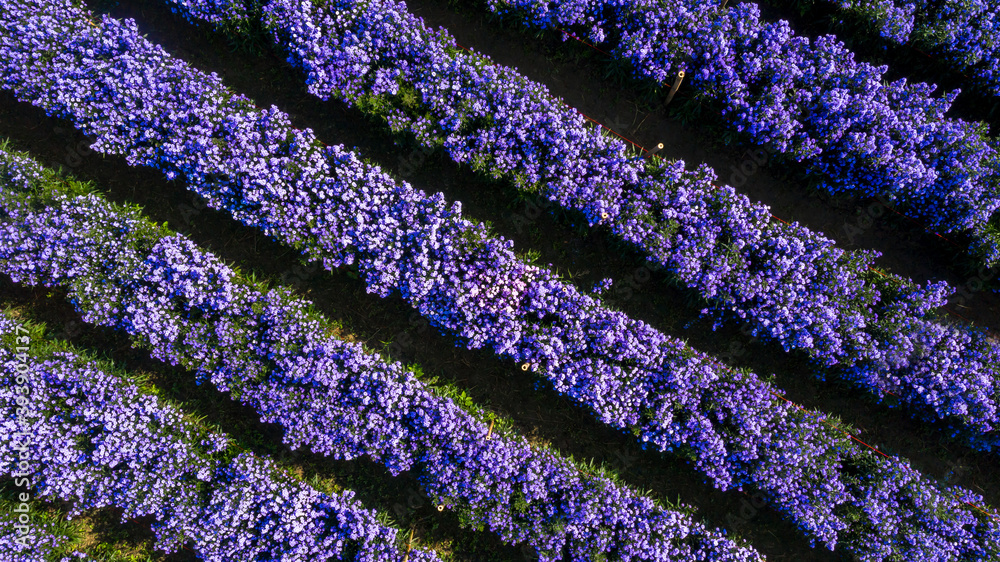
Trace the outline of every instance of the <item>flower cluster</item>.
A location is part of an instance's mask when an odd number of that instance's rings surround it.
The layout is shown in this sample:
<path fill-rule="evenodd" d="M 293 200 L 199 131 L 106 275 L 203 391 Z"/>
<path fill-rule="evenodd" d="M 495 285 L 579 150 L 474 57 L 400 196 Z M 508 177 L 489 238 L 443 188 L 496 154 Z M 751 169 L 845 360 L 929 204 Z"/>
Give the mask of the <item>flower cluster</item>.
<path fill-rule="evenodd" d="M 331 497 L 283 475 L 272 462 L 243 453 L 233 455 L 227 436 L 209 432 L 185 419 L 181 410 L 139 390 L 136 386 L 87 357 L 71 351 L 60 351 L 16 361 L 14 353 L 6 347 L 0 349 L 0 402 L 3 414 L 0 425 L 5 435 L 30 435 L 31 445 L 25 452 L 14 448 L 16 440 L 6 439 L 0 445 L 0 473 L 27 472 L 36 483 L 38 497 L 69 503 L 71 516 L 110 506 L 121 508 L 123 521 L 150 516 L 157 549 L 172 553 L 190 540 L 200 558 L 210 562 L 238 560 L 342 560 L 348 547 L 365 553 L 364 560 L 372 562 L 401 562 L 406 554 L 394 545 L 397 531 L 377 523 L 375 513 L 362 507 L 350 491 Z M 410 551 L 409 560 L 431 562 L 439 558 L 427 551 Z M 31 390 L 31 400 L 17 400 L 15 377 Z M 13 333 L 13 321 L 0 312 L 0 332 Z"/>
<path fill-rule="evenodd" d="M 379 95 L 385 104 L 362 103 L 359 108 L 393 107 L 383 116 L 394 129 L 410 131 L 425 146 L 441 146 L 453 159 L 511 177 L 525 189 L 536 189 L 556 204 L 582 212 L 592 225 L 602 224 L 711 302 L 711 311 L 723 320 L 745 319 L 753 325 L 753 335 L 779 342 L 786 349 L 806 350 L 820 365 L 850 368 L 849 379 L 882 398 L 888 392 L 901 397 L 931 418 L 959 420 L 974 433 L 989 435 L 997 429 L 997 394 L 992 385 L 1000 376 L 1000 348 L 983 331 L 937 322 L 931 310 L 942 303 L 949 289 L 945 282 L 916 287 L 906 279 L 869 272 L 876 252 L 844 252 L 826 238 L 799 225 L 772 221 L 767 207 L 714 182 L 715 174 L 706 166 L 686 171 L 683 161 L 652 169 L 627 156 L 624 143 L 585 125 L 582 117 L 537 83 L 482 56 L 458 51 L 445 31 L 431 32 L 401 4 L 385 0 L 320 5 L 296 0 L 271 0 L 262 6 L 263 25 L 289 54 L 289 61 L 306 71 L 309 91 L 325 100 L 334 95 L 350 104 Z M 171 0 L 175 6 L 204 18 L 204 7 L 184 0 Z M 420 96 L 421 110 L 412 110 L 398 93 L 408 89 Z M 989 439 L 975 438 L 976 446 L 988 447 Z"/>
<path fill-rule="evenodd" d="M 183 10 L 171 5 L 171 11 L 179 13 L 193 24 L 198 20 L 208 22 L 222 29 L 237 31 L 246 28 L 251 21 L 245 5 L 242 0 L 186 0 Z"/>
<path fill-rule="evenodd" d="M 139 221 L 112 239 L 88 252 L 64 252 L 79 232 L 94 233 L 117 208 L 93 196 L 53 196 L 50 204 L 18 205 L 64 184 L 1 184 L 0 270 L 19 282 L 32 275 L 35 283 L 62 285 L 85 320 L 126 331 L 157 358 L 187 367 L 259 412 L 263 421 L 282 426 L 287 444 L 338 458 L 370 457 L 396 473 L 420 467 L 418 478 L 430 495 L 443 504 L 462 509 L 511 542 L 529 542 L 549 561 L 565 553 L 584 559 L 611 549 L 627 560 L 654 558 L 752 560 L 757 557 L 674 510 L 665 509 L 605 479 L 578 475 L 575 465 L 551 453 L 530 447 L 523 438 L 487 438 L 485 425 L 427 389 L 399 366 L 331 336 L 331 324 L 284 290 L 262 291 L 180 235 L 148 237 Z M 525 329 L 524 339 L 535 344 L 544 373 L 557 388 L 588 406 L 609 425 L 632 431 L 654 449 L 691 454 L 697 467 L 719 488 L 751 486 L 761 490 L 811 537 L 849 549 L 867 561 L 882 559 L 876 544 L 890 544 L 894 553 L 911 560 L 924 555 L 959 558 L 973 552 L 993 553 L 1000 531 L 997 521 L 970 508 L 896 458 L 878 456 L 859 447 L 816 412 L 802 412 L 773 396 L 774 390 L 750 373 L 731 372 L 693 350 L 617 313 L 606 312 L 591 321 L 574 314 L 571 286 L 543 276 L 543 282 L 522 285 L 526 295 L 507 302 L 529 308 L 546 325 Z M 456 297 L 475 299 L 484 293 L 513 291 L 501 276 L 492 284 L 475 285 L 475 274 L 462 278 L 468 288 Z M 20 155 L 2 158 L 3 168 L 38 167 Z M 86 263 L 124 265 L 91 275 L 102 268 Z M 962 499 L 978 503 L 982 499 L 960 490 Z M 513 265 L 512 258 L 494 255 L 495 261 Z M 33 177 L 38 174 L 14 173 L 0 175 Z M 59 272 L 82 272 L 72 279 Z"/>
<path fill-rule="evenodd" d="M 19 521 L 19 514 L 13 511 L 21 503 L 3 502 L 0 506 L 0 557 L 5 560 L 15 560 L 19 562 L 51 562 L 55 560 L 59 562 L 98 562 L 102 560 L 78 551 L 73 551 L 67 555 L 59 556 L 66 551 L 69 538 L 46 522 L 33 520 L 26 525 Z M 0 319 L 0 329 L 8 327 L 2 318 Z"/>
<path fill-rule="evenodd" d="M 834 0 L 838 6 L 869 21 L 885 39 L 901 44 L 913 43 L 967 74 L 974 84 L 995 96 L 1000 96 L 1000 17 L 992 4 L 983 0 L 945 0 L 941 1 L 921 0 Z"/>
<path fill-rule="evenodd" d="M 765 22 L 756 3 L 742 2 L 720 11 L 717 0 L 684 0 L 670 3 L 657 0 L 488 0 L 489 9 L 501 14 L 513 14 L 531 26 L 573 28 L 596 42 L 606 37 L 617 37 L 608 47 L 616 58 L 628 64 L 636 77 L 660 84 L 672 80 L 678 71 L 686 72 L 685 86 L 698 90 L 699 101 L 713 105 L 736 134 L 791 161 L 801 162 L 823 190 L 884 198 L 939 232 L 968 234 L 973 239 L 969 251 L 987 265 L 1000 264 L 1000 229 L 994 215 L 1000 205 L 999 154 L 984 124 L 944 117 L 958 91 L 932 98 L 933 86 L 900 80 L 885 83 L 886 67 L 854 61 L 854 54 L 832 35 L 811 39 L 794 35 L 787 21 Z"/>

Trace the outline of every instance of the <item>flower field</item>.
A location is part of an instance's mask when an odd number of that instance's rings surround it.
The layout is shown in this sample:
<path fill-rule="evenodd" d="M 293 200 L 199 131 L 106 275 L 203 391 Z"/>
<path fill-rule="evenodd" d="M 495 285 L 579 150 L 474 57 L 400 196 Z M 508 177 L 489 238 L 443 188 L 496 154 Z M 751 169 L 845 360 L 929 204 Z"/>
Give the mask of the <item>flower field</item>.
<path fill-rule="evenodd" d="M 905 78 L 910 69 L 873 65 L 832 36 L 808 37 L 749 2 L 401 2 L 382 0 L 0 0 L 0 359 L 4 364 L 0 554 L 11 560 L 414 561 L 911 560 L 1000 561 L 1000 322 L 995 269 L 1000 261 L 1000 158 L 986 112 L 976 121 L 948 114 L 958 94 Z M 925 29 L 953 13 L 938 7 L 843 2 L 834 7 L 871 19 L 873 34 Z M 986 22 L 982 31 L 939 43 L 942 61 L 964 51 L 980 88 L 994 58 Z M 636 112 L 629 126 L 607 111 L 625 106 Z M 745 180 L 725 182 L 727 164 Z"/>

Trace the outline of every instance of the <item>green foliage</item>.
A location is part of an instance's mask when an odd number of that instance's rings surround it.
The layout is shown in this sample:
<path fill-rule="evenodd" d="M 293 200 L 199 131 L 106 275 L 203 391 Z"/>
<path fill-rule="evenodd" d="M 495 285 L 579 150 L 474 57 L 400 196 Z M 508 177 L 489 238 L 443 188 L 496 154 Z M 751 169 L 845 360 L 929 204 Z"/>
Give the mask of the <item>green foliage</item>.
<path fill-rule="evenodd" d="M 391 112 L 394 107 L 392 101 L 386 95 L 365 93 L 358 96 L 354 101 L 357 108 L 362 112 L 378 116 L 383 118 Z"/>
<path fill-rule="evenodd" d="M 538 264 L 541 257 L 541 252 L 534 248 L 529 248 L 523 251 L 522 260 L 527 263 L 532 264 Z"/>
<path fill-rule="evenodd" d="M 666 221 L 660 222 L 657 228 L 657 232 L 667 240 L 671 240 L 675 234 L 680 230 L 680 223 L 673 219 L 669 219 Z"/>
<path fill-rule="evenodd" d="M 395 96 L 395 105 L 404 109 L 410 114 L 423 106 L 422 97 L 420 93 L 411 83 L 401 81 L 399 87 L 397 94 Z"/>
<path fill-rule="evenodd" d="M 520 490 L 515 488 L 511 495 L 510 507 L 514 514 L 527 515 L 529 511 L 529 505 L 524 494 Z"/>

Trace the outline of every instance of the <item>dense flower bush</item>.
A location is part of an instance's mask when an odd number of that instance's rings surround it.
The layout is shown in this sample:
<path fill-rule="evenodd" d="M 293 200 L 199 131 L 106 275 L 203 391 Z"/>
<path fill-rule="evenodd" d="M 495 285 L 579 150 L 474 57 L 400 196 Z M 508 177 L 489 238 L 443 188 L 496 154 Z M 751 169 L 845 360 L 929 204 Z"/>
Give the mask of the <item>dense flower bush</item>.
<path fill-rule="evenodd" d="M 1000 96 L 1000 16 L 992 3 L 980 0 L 832 0 L 839 6 L 869 21 L 882 37 L 892 42 L 902 44 L 912 43 L 953 66 L 960 71 L 968 74 L 974 85 L 995 96 Z"/>
<path fill-rule="evenodd" d="M 204 21 L 222 29 L 237 30 L 245 28 L 250 24 L 251 20 L 243 0 L 185 0 L 184 9 L 179 12 L 190 22 Z M 173 6 L 171 11 L 178 12 Z"/>
<path fill-rule="evenodd" d="M 965 75 L 970 85 L 989 95 L 1000 96 L 1000 17 L 992 4 L 983 0 L 825 0 L 836 5 L 865 24 L 869 31 L 891 43 L 909 45 L 926 50 L 928 54 L 948 64 Z M 794 0 L 797 4 L 810 5 L 822 0 Z M 764 3 L 787 4 L 787 0 L 764 0 Z"/>
<path fill-rule="evenodd" d="M 971 252 L 989 266 L 1000 262 L 1000 233 L 994 215 L 1000 205 L 998 152 L 984 125 L 944 117 L 957 92 L 931 98 L 934 87 L 923 83 L 908 84 L 905 79 L 883 83 L 887 68 L 854 61 L 854 54 L 832 35 L 810 39 L 795 35 L 786 21 L 764 22 L 757 4 L 745 1 L 720 10 L 717 0 L 683 0 L 671 3 L 654 0 L 488 0 L 487 5 L 496 13 L 514 15 L 533 27 L 569 27 L 606 46 L 618 60 L 627 62 L 636 77 L 659 83 L 672 80 L 678 71 L 686 71 L 685 86 L 697 90 L 697 100 L 716 107 L 735 134 L 804 165 L 822 190 L 885 198 L 941 233 L 964 233 L 972 236 Z"/>
<path fill-rule="evenodd" d="M 939 418 L 957 417 L 984 434 L 994 431 L 997 418 L 994 382 L 1000 375 L 1000 347 L 982 331 L 937 323 L 930 311 L 944 302 L 950 289 L 943 282 L 916 288 L 907 280 L 868 271 L 876 252 L 844 252 L 831 241 L 801 226 L 771 221 L 767 206 L 752 203 L 730 187 L 716 188 L 714 173 L 706 166 L 687 171 L 682 161 L 653 169 L 627 156 L 624 143 L 586 126 L 581 115 L 512 69 L 492 64 L 487 58 L 456 50 L 452 39 L 443 32 L 431 32 L 401 4 L 388 0 L 318 5 L 297 0 L 272 0 L 262 6 L 263 25 L 289 53 L 289 61 L 307 70 L 309 92 L 325 99 L 332 96 L 367 109 L 389 106 L 383 115 L 395 129 L 409 131 L 426 146 L 442 146 L 454 160 L 513 176 L 523 190 L 537 188 L 554 203 L 583 212 L 592 224 L 603 224 L 708 299 L 720 316 L 750 320 L 754 335 L 776 340 L 787 349 L 807 350 L 822 366 L 845 366 L 847 378 L 879 396 L 889 392 L 935 412 Z M 172 5 L 197 21 L 217 22 L 201 4 L 172 0 Z M 409 88 L 421 100 L 421 109 L 415 111 L 401 95 Z"/>
<path fill-rule="evenodd" d="M 547 560 L 591 558 L 598 552 L 617 552 L 623 560 L 691 559 L 753 561 L 760 557 L 701 525 L 680 510 L 660 508 L 651 501 L 604 478 L 581 475 L 577 466 L 550 452 L 533 448 L 522 438 L 487 437 L 487 427 L 447 399 L 435 395 L 400 366 L 328 335 L 332 326 L 311 314 L 306 303 L 277 290 L 260 292 L 217 259 L 180 236 L 164 234 L 134 213 L 111 205 L 92 194 L 56 197 L 45 212 L 23 212 L 42 203 L 30 189 L 19 200 L 25 206 L 0 220 L 0 270 L 23 282 L 69 285 L 71 299 L 86 321 L 125 330 L 159 359 L 191 368 L 201 381 L 207 380 L 259 412 L 263 421 L 283 427 L 287 444 L 339 459 L 367 457 L 386 466 L 394 474 L 413 469 L 427 491 L 440 504 L 456 508 L 475 525 L 484 525 L 512 544 L 528 541 Z M 13 156 L 9 177 L 37 178 L 41 172 L 32 163 Z M 0 215 L 18 206 L 8 184 L 0 190 Z"/>
<path fill-rule="evenodd" d="M 122 521 L 151 516 L 156 548 L 171 553 L 190 541 L 201 559 L 213 562 L 240 560 L 308 561 L 345 559 L 345 548 L 357 549 L 363 556 L 350 559 L 374 562 L 401 562 L 406 555 L 394 543 L 397 531 L 377 523 L 374 512 L 364 509 L 349 491 L 331 497 L 279 473 L 271 461 L 232 451 L 226 436 L 208 432 L 186 420 L 178 408 L 165 404 L 90 359 L 70 351 L 53 352 L 42 358 L 29 352 L 15 355 L 12 345 L 0 348 L 0 426 L 5 435 L 23 435 L 23 439 L 4 439 L 0 446 L 0 474 L 26 473 L 36 485 L 37 497 L 70 503 L 70 516 L 89 510 L 113 506 L 122 509 Z M 410 551 L 409 560 L 429 562 L 439 559 L 427 551 Z M 0 334 L 13 334 L 15 325 L 9 317 L 0 313 Z M 19 397 L 18 389 L 27 387 L 31 398 Z"/>
<path fill-rule="evenodd" d="M 664 510 L 603 479 L 576 476 L 576 468 L 554 455 L 528 447 L 522 438 L 485 439 L 486 426 L 430 392 L 399 366 L 328 335 L 333 328 L 304 303 L 279 290 L 260 290 L 185 238 L 163 232 L 129 211 L 45 178 L 37 165 L 21 156 L 8 154 L 0 171 L 0 269 L 17 282 L 63 286 L 86 321 L 125 330 L 157 358 L 187 367 L 260 412 L 263 420 L 283 426 L 287 444 L 339 458 L 372 457 L 395 473 L 422 465 L 418 478 L 430 494 L 445 505 L 464 507 L 509 541 L 527 541 L 545 553 L 568 551 L 579 558 L 612 545 L 625 557 L 660 551 L 679 558 L 754 559 L 752 551 L 742 550 L 675 511 Z M 856 445 L 817 412 L 802 412 L 770 395 L 773 391 L 750 374 L 732 373 L 678 345 L 677 357 L 665 357 L 667 343 L 636 342 L 665 360 L 658 371 L 634 370 L 622 364 L 603 372 L 608 391 L 588 396 L 600 409 L 640 419 L 628 428 L 661 450 L 679 449 L 694 453 L 695 463 L 720 488 L 749 485 L 760 489 L 811 536 L 848 549 L 869 561 L 895 556 L 995 556 L 1000 523 L 964 503 L 983 499 L 959 488 L 941 488 L 896 458 L 879 456 Z M 635 389 L 651 392 L 657 395 L 643 406 L 633 405 Z M 585 389 L 594 387 L 581 369 L 573 382 Z M 579 361 L 593 370 L 602 366 L 593 356 Z M 606 317 L 607 327 L 625 322 L 621 315 Z M 596 326 L 587 330 L 600 339 L 610 334 Z"/>
<path fill-rule="evenodd" d="M 906 43 L 914 30 L 914 18 L 917 7 L 915 2 L 892 0 L 832 0 L 840 7 L 857 13 L 864 14 L 871 18 L 872 23 L 879 29 L 880 35 L 897 43 Z"/>

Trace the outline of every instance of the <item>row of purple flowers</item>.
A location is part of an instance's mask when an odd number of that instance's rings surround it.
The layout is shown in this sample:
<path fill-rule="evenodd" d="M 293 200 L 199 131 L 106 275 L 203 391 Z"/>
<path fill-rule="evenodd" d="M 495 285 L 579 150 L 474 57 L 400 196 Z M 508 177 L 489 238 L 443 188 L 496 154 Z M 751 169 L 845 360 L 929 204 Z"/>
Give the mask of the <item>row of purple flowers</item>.
<path fill-rule="evenodd" d="M 969 253 L 988 266 L 1000 263 L 1000 231 L 995 213 L 1000 205 L 1000 154 L 985 125 L 944 116 L 958 92 L 932 97 L 935 86 L 901 80 L 885 83 L 886 67 L 854 61 L 854 54 L 832 35 L 811 39 L 795 35 L 786 21 L 764 22 L 758 4 L 743 1 L 722 10 L 717 0 L 683 0 L 665 3 L 658 0 L 487 0 L 493 13 L 511 15 L 537 29 L 560 27 L 579 33 L 598 43 L 640 79 L 659 85 L 673 80 L 679 71 L 685 71 L 685 87 L 697 91 L 692 105 L 705 104 L 719 111 L 731 133 L 775 153 L 777 159 L 800 162 L 819 188 L 828 192 L 883 198 L 942 234 L 959 233 L 970 236 Z"/>
<path fill-rule="evenodd" d="M 270 461 L 234 449 L 225 435 L 208 431 L 186 419 L 180 409 L 144 392 L 107 366 L 73 350 L 15 353 L 13 345 L 0 347 L 0 425 L 5 435 L 23 437 L 0 441 L 0 474 L 26 473 L 35 486 L 36 497 L 70 504 L 69 516 L 107 507 L 120 508 L 123 521 L 151 517 L 156 549 L 171 553 L 190 543 L 200 559 L 213 562 L 240 560 L 310 561 L 346 559 L 371 562 L 438 561 L 438 556 L 423 550 L 404 552 L 395 544 L 397 530 L 378 523 L 374 512 L 364 508 L 349 490 L 331 497 L 287 476 Z M 0 312 L 0 332 L 13 334 L 13 319 Z M 31 390 L 27 395 L 16 392 L 20 386 Z"/>
<path fill-rule="evenodd" d="M 44 205 L 45 191 L 60 188 L 36 179 L 42 170 L 14 154 L 1 169 L 23 187 L 0 186 L 0 233 L 0 270 L 19 282 L 65 286 L 84 321 L 123 330 L 160 360 L 192 369 L 200 382 L 207 381 L 260 412 L 261 420 L 284 428 L 286 444 L 342 460 L 365 456 L 386 466 L 393 475 L 412 469 L 435 503 L 459 511 L 473 526 L 485 526 L 513 545 L 525 542 L 539 551 L 542 560 L 589 559 L 611 551 L 622 560 L 696 559 L 754 561 L 760 556 L 694 521 L 685 509 L 665 508 L 603 477 L 582 474 L 575 464 L 549 451 L 531 447 L 523 437 L 488 436 L 487 426 L 448 399 L 438 396 L 397 363 L 390 363 L 356 345 L 333 337 L 331 324 L 311 310 L 310 305 L 281 290 L 260 290 L 218 259 L 179 235 L 165 233 L 133 211 L 113 205 L 93 194 L 71 197 L 64 193 Z"/>
<path fill-rule="evenodd" d="M 997 521 L 963 505 L 978 498 L 958 489 L 959 501 L 896 458 L 882 458 L 856 446 L 817 412 L 802 412 L 775 397 L 775 390 L 751 373 L 732 371 L 642 323 L 602 307 L 598 300 L 513 255 L 509 242 L 489 236 L 484 227 L 460 217 L 460 209 L 396 181 L 341 147 L 322 147 L 309 131 L 296 131 L 278 109 L 256 110 L 246 98 L 230 94 L 215 76 L 200 74 L 139 37 L 134 23 L 105 17 L 95 25 L 73 1 L 5 2 L 3 55 L 6 85 L 51 113 L 68 118 L 98 139 L 93 148 L 162 169 L 171 177 L 182 177 L 213 205 L 297 248 L 329 268 L 354 263 L 370 289 L 384 296 L 396 291 L 434 324 L 472 348 L 491 346 L 499 354 L 527 365 L 612 427 L 633 432 L 649 447 L 686 453 L 715 486 L 724 489 L 752 484 L 808 534 L 830 546 L 838 544 L 866 559 L 976 554 L 988 552 Z M 99 320 L 125 298 L 126 291 L 95 280 L 86 287 L 100 296 L 78 304 Z M 18 276 L 28 276 L 45 263 L 28 251 Z M 252 372 L 237 359 L 230 377 Z M 151 329 L 145 337 L 162 339 L 171 329 Z M 222 344 L 196 353 L 221 353 L 233 346 Z M 943 502 L 955 508 L 942 516 L 934 506 Z M 255 350 L 255 346 L 236 340 L 236 347 Z M 295 332 L 286 326 L 276 338 Z"/>
<path fill-rule="evenodd" d="M 821 367 L 845 366 L 847 379 L 882 398 L 887 392 L 932 413 L 931 418 L 958 419 L 974 432 L 992 434 L 1000 417 L 995 381 L 1000 377 L 1000 346 L 982 331 L 938 321 L 932 310 L 944 303 L 950 289 L 944 282 L 919 287 L 906 280 L 869 271 L 875 252 L 844 252 L 828 239 L 801 226 L 772 221 L 767 206 L 753 203 L 730 187 L 714 187 L 714 173 L 706 166 L 687 171 L 682 161 L 655 168 L 627 156 L 624 143 L 585 125 L 580 114 L 512 69 L 492 64 L 487 58 L 457 50 L 448 34 L 427 30 L 422 21 L 391 0 L 317 5 L 296 0 L 273 0 L 262 5 L 260 19 L 296 65 L 306 70 L 309 91 L 324 99 L 334 96 L 371 112 L 388 105 L 381 114 L 394 129 L 410 131 L 424 146 L 440 146 L 455 160 L 513 178 L 523 190 L 538 189 L 555 204 L 582 212 L 592 225 L 602 224 L 706 298 L 721 319 L 751 321 L 754 335 L 778 341 L 786 349 L 807 350 Z M 169 0 L 190 19 L 234 29 L 250 27 L 251 17 L 240 4 Z M 399 94 L 408 87 L 422 99 L 419 109 L 409 108 Z M 975 441 L 977 447 L 992 448 L 992 437 Z"/>
<path fill-rule="evenodd" d="M 898 44 L 911 44 L 946 62 L 959 71 L 967 74 L 973 85 L 994 96 L 1000 96 L 1000 16 L 991 3 L 981 0 L 829 0 L 845 10 L 868 21 L 881 37 Z"/>

